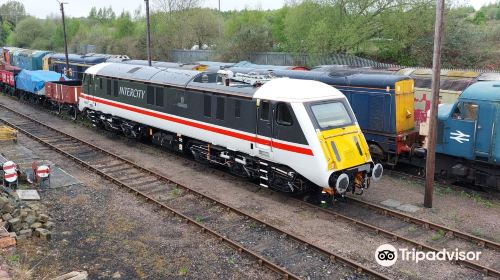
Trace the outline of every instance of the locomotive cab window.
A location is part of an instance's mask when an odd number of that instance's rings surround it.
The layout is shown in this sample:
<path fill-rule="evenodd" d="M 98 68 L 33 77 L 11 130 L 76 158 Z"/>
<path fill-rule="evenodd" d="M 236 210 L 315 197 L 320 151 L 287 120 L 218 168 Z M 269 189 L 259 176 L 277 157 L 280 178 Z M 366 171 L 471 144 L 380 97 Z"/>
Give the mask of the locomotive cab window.
<path fill-rule="evenodd" d="M 276 108 L 276 120 L 277 124 L 285 126 L 291 126 L 292 124 L 292 116 L 290 112 L 290 110 L 287 104 L 285 103 L 279 103 Z"/>
<path fill-rule="evenodd" d="M 270 103 L 266 101 L 262 101 L 260 105 L 260 120 L 267 121 L 271 120 L 270 119 Z"/>
<path fill-rule="evenodd" d="M 324 102 L 313 104 L 310 106 L 312 114 L 316 121 L 320 129 L 326 129 L 340 127 L 352 124 L 354 120 L 346 107 L 343 102 L 339 101 L 327 101 L 329 102 Z"/>
<path fill-rule="evenodd" d="M 89 84 L 88 77 L 89 77 L 88 75 L 84 75 L 83 79 L 83 83 L 85 87 L 85 91 L 87 92 L 84 92 L 88 94 L 90 93 L 89 90 Z"/>
<path fill-rule="evenodd" d="M 452 119 L 460 120 L 464 120 L 475 121 L 477 120 L 478 105 L 472 102 L 459 102 L 454 110 L 452 115 Z"/>

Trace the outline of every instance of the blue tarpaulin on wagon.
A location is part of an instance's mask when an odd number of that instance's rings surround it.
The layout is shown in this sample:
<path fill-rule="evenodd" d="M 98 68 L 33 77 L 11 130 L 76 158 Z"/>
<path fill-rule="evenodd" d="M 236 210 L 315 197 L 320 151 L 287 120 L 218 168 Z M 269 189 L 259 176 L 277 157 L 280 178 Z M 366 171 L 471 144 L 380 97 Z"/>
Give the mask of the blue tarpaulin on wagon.
<path fill-rule="evenodd" d="M 17 88 L 24 91 L 33 93 L 37 93 L 43 89 L 45 85 L 45 82 L 52 81 L 68 80 L 68 78 L 64 76 L 59 73 L 51 71 L 40 70 L 36 71 L 22 70 L 15 78 Z"/>

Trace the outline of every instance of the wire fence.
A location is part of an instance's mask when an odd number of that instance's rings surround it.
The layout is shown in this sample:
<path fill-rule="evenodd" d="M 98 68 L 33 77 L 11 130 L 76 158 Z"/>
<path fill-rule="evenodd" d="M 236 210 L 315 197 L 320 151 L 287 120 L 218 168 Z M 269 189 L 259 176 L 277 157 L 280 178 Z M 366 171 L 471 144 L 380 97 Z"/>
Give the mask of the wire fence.
<path fill-rule="evenodd" d="M 361 67 L 381 69 L 400 69 L 404 68 L 421 69 L 430 69 L 425 67 L 410 67 L 394 64 L 384 63 L 373 60 L 346 54 L 318 55 L 302 54 L 298 54 L 278 52 L 262 52 L 258 53 L 250 53 L 248 56 L 249 61 L 256 64 L 284 66 L 308 66 L 331 65 L 342 65 L 354 67 Z M 218 52 L 211 50 L 172 50 L 169 57 L 173 62 L 184 63 L 194 63 L 198 61 L 218 61 Z M 443 68 L 444 71 L 468 71 L 480 73 L 500 73 L 500 70 L 476 69 L 447 69 Z"/>

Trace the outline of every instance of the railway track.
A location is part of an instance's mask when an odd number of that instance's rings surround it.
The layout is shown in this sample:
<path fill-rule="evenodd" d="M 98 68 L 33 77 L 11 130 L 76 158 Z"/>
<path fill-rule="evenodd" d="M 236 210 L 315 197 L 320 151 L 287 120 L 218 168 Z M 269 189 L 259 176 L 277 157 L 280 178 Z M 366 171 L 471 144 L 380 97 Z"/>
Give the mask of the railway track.
<path fill-rule="evenodd" d="M 490 253 L 496 255 L 500 254 L 500 244 L 495 242 L 478 237 L 453 229 L 421 219 L 416 218 L 397 211 L 351 197 L 346 197 L 349 204 L 356 204 L 367 209 L 374 210 L 376 214 L 363 211 L 353 215 L 353 212 L 324 208 L 299 199 L 289 198 L 299 204 L 315 208 L 315 210 L 325 213 L 331 216 L 335 219 L 345 221 L 387 237 L 393 242 L 400 242 L 408 244 L 419 250 L 430 251 L 437 252 L 443 248 L 429 245 L 414 238 L 406 237 L 396 232 L 402 225 L 395 225 L 389 221 L 381 221 L 380 216 L 387 218 L 395 218 L 406 224 L 414 224 L 425 230 L 435 230 L 440 234 L 439 238 L 455 238 L 470 242 L 473 247 L 478 246 L 482 249 L 489 249 Z M 472 269 L 482 273 L 487 276 L 500 278 L 500 271 L 482 264 L 466 260 L 457 260 L 455 263 Z M 391 229 L 387 229 L 387 224 L 393 224 Z M 459 248 L 463 250 L 468 248 Z M 350 212 L 347 214 L 342 212 Z"/>
<path fill-rule="evenodd" d="M 364 208 L 372 210 L 378 215 L 388 218 L 395 218 L 404 223 L 416 225 L 422 229 L 443 232 L 446 238 L 454 238 L 469 242 L 474 245 L 491 250 L 498 253 L 500 249 L 500 244 L 456 230 L 434 223 L 413 217 L 397 211 L 351 197 L 346 197 L 350 204 L 356 204 Z M 437 248 L 404 236 L 395 232 L 395 230 L 389 229 L 384 229 L 384 226 L 378 225 L 371 222 L 369 217 L 374 213 L 364 216 L 343 214 L 339 211 L 331 209 L 326 209 L 303 201 L 299 199 L 289 198 L 300 204 L 305 204 L 330 215 L 337 219 L 365 228 L 378 234 L 386 236 L 392 241 L 403 242 L 411 245 L 420 250 L 433 251 L 437 251 Z M 500 277 L 500 272 L 494 268 L 468 261 L 457 261 L 457 263 L 480 272 L 487 276 Z M 334 256 L 331 257 L 334 259 L 339 259 Z M 361 271 L 364 269 L 357 267 Z M 330 254 L 323 252 L 326 255 Z"/>
<path fill-rule="evenodd" d="M 346 257 L 319 247 L 292 233 L 283 230 L 251 214 L 245 213 L 205 194 L 199 192 L 115 154 L 100 148 L 88 142 L 76 138 L 4 106 L 0 106 L 7 114 L 0 121 L 16 129 L 21 133 L 37 141 L 72 160 L 91 171 L 141 197 L 193 225 L 200 228 L 202 232 L 210 234 L 224 243 L 256 259 L 258 263 L 276 272 L 286 279 L 300 279 L 308 277 L 317 279 L 326 278 L 341 278 L 347 276 L 354 276 L 354 278 L 365 278 L 390 279 L 389 277 Z"/>

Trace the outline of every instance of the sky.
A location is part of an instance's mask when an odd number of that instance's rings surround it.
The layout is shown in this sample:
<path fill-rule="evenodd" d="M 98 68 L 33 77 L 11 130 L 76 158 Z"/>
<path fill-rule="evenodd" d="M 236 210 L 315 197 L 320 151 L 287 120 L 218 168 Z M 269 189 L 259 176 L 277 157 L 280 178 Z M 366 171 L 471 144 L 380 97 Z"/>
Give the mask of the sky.
<path fill-rule="evenodd" d="M 83 0 L 63 0 L 68 3 L 65 7 L 66 16 L 77 17 L 87 16 L 92 6 L 101 7 L 106 6 L 111 6 L 117 14 L 124 10 L 131 12 L 141 6 L 144 11 L 144 1 L 142 0 Z M 247 8 L 252 9 L 258 8 L 266 10 L 269 9 L 277 9 L 284 5 L 287 0 L 220 0 L 222 10 L 239 10 Z M 33 15 L 40 18 L 44 18 L 52 14 L 56 15 L 60 15 L 59 6 L 57 0 L 17 0 L 24 4 L 28 14 Z M 464 2 L 470 2 L 477 10 L 483 5 L 496 1 L 494 0 L 461 0 Z M 203 0 L 203 6 L 208 7 L 218 8 L 218 0 Z M 0 0 L 1 5 L 9 0 Z M 154 5 L 155 0 L 150 0 L 151 6 Z"/>

